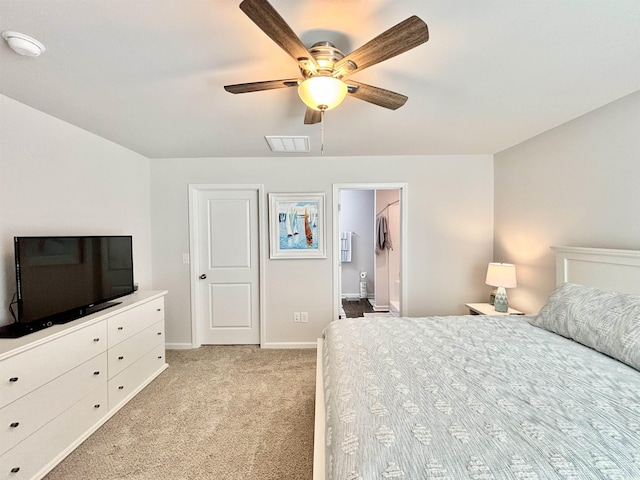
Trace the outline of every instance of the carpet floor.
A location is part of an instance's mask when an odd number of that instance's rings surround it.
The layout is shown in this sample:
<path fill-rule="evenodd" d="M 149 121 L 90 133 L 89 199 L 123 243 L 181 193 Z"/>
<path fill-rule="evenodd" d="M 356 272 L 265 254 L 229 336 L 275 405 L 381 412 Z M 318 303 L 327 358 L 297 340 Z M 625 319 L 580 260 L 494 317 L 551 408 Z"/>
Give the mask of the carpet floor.
<path fill-rule="evenodd" d="M 206 346 L 197 349 L 167 351 L 167 369 L 46 476 L 44 480 L 198 480 L 211 479 L 222 480 L 271 479 L 304 480 L 312 478 L 315 377 L 315 350 L 272 350 L 249 346 Z"/>

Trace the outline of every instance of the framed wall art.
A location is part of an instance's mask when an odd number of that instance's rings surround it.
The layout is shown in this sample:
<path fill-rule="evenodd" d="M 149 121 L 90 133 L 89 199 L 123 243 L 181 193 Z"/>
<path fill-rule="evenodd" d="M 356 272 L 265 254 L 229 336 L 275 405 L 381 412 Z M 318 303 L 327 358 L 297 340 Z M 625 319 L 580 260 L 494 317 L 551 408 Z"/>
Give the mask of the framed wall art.
<path fill-rule="evenodd" d="M 326 258 L 325 243 L 325 193 L 294 193 L 284 194 L 274 193 L 269 196 L 270 259 Z"/>

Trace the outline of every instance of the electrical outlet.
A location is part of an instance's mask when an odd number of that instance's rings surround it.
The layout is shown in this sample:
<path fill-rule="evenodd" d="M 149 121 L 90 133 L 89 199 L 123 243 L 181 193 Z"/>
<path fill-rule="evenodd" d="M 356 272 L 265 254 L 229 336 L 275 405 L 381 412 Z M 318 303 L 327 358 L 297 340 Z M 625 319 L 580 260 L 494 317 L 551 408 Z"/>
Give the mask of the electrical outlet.
<path fill-rule="evenodd" d="M 308 321 L 308 312 L 302 312 L 301 311 L 300 322 L 305 323 L 309 322 Z"/>
<path fill-rule="evenodd" d="M 297 323 L 301 322 L 301 317 L 300 312 L 294 312 L 293 317 L 293 321 Z"/>

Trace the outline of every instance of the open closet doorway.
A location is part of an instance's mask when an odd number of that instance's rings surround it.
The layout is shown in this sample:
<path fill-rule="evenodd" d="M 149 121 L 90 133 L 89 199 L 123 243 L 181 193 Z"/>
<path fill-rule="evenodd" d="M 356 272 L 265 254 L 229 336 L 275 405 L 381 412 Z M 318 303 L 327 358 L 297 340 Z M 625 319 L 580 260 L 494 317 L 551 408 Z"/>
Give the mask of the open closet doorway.
<path fill-rule="evenodd" d="M 407 183 L 376 183 L 372 184 L 334 184 L 333 196 L 334 272 L 334 318 L 354 317 L 372 314 L 390 316 L 400 316 L 407 311 L 406 290 L 402 288 L 406 281 L 407 237 Z"/>

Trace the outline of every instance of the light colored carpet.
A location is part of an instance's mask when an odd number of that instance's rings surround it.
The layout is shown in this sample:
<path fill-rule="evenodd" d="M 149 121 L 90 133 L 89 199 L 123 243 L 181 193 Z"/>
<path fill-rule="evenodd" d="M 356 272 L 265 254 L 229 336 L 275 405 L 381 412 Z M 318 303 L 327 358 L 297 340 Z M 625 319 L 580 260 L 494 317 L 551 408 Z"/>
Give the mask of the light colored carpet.
<path fill-rule="evenodd" d="M 223 480 L 270 479 L 304 480 L 312 478 L 313 430 L 315 376 L 315 350 L 264 350 L 251 346 L 208 346 L 192 350 L 167 351 L 167 360 L 171 366 L 46 476 L 45 480 L 116 480 L 191 480 L 210 479 Z"/>

